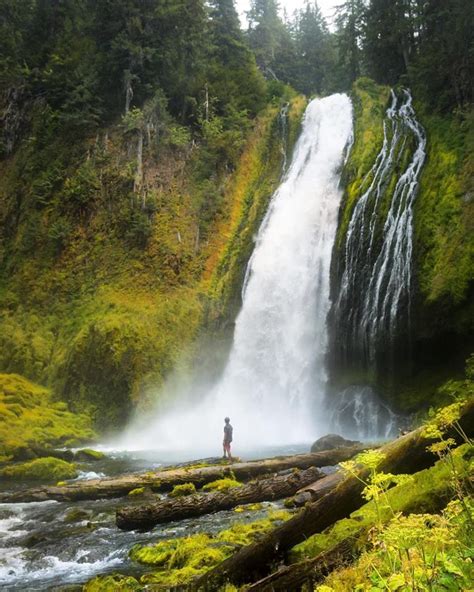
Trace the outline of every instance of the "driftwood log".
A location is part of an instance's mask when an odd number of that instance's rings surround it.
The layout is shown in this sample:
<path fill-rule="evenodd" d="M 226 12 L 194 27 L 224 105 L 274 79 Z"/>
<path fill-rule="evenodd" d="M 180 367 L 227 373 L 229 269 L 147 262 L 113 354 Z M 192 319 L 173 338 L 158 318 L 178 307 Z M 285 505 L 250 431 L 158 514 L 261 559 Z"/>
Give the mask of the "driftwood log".
<path fill-rule="evenodd" d="M 116 509 L 116 525 L 123 530 L 139 529 L 144 530 L 151 529 L 157 524 L 199 516 L 219 511 L 231 509 L 239 505 L 281 499 L 294 495 L 300 488 L 312 484 L 318 479 L 324 478 L 324 474 L 314 467 L 304 470 L 253 481 L 239 487 L 233 487 L 226 492 L 198 493 L 189 496 L 167 499 L 145 504 L 128 506 Z"/>
<path fill-rule="evenodd" d="M 361 493 L 364 487 L 363 481 L 368 478 L 369 470 L 361 467 L 357 476 L 348 476 L 341 481 L 334 490 L 316 501 L 308 504 L 294 517 L 275 529 L 260 540 L 243 548 L 213 569 L 196 580 L 196 588 L 208 591 L 218 589 L 220 585 L 228 581 L 238 584 L 255 581 L 267 575 L 276 561 L 283 558 L 287 551 L 313 534 L 321 532 L 339 520 L 348 516 L 364 503 Z M 433 465 L 437 457 L 426 448 L 432 442 L 422 435 L 423 428 L 419 428 L 385 445 L 380 450 L 386 456 L 378 467 L 379 471 L 394 473 L 413 473 Z M 474 412 L 474 401 L 470 401 L 463 409 L 461 420 L 465 432 L 469 435 L 473 434 Z M 453 431 L 452 436 L 458 436 L 457 432 Z"/>
<path fill-rule="evenodd" d="M 147 487 L 156 492 L 170 491 L 175 485 L 186 483 L 193 483 L 198 487 L 227 476 L 232 472 L 237 480 L 246 481 L 264 475 L 271 475 L 278 472 L 294 468 L 303 470 L 312 467 L 320 467 L 334 465 L 351 458 L 362 450 L 362 446 L 357 446 L 313 453 L 236 463 L 227 465 L 215 465 L 198 468 L 178 468 L 132 475 L 126 475 L 114 478 L 79 481 L 62 486 L 43 486 L 21 491 L 0 494 L 0 503 L 30 502 L 51 500 L 64 501 L 92 500 L 126 496 L 131 490 L 142 487 Z"/>

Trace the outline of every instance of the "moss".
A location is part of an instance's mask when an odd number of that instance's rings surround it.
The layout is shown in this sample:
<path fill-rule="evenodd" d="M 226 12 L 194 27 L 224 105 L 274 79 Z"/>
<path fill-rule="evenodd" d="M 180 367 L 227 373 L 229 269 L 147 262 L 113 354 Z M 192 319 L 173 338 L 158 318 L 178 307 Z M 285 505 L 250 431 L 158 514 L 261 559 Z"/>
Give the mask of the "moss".
<path fill-rule="evenodd" d="M 138 487 L 140 488 L 136 488 L 128 492 L 128 496 L 141 496 L 143 495 L 145 491 L 145 487 Z"/>
<path fill-rule="evenodd" d="M 261 503 L 253 503 L 255 504 L 240 505 L 234 508 L 234 512 L 239 513 L 241 513 L 249 511 L 258 511 L 263 509 L 263 504 Z"/>
<path fill-rule="evenodd" d="M 233 553 L 239 547 L 249 544 L 273 528 L 275 524 L 289 518 L 291 514 L 281 511 L 274 511 L 269 513 L 267 518 L 246 524 L 236 524 L 214 536 L 203 533 L 184 538 L 161 541 L 155 545 L 149 545 L 145 546 L 137 545 L 130 550 L 130 559 L 143 564 L 160 569 L 141 577 L 141 582 L 145 584 L 159 584 L 165 586 L 174 586 L 184 584 L 221 562 Z"/>
<path fill-rule="evenodd" d="M 461 322 L 460 318 L 449 318 L 452 308 L 467 300 L 469 286 L 474 278 L 474 201 L 473 196 L 474 180 L 474 110 L 463 114 L 442 117 L 424 112 L 420 105 L 422 123 L 427 131 L 427 158 L 420 182 L 420 191 L 415 207 L 415 253 L 419 275 L 420 289 L 427 305 L 439 302 L 450 307 L 442 312 L 446 322 Z"/>
<path fill-rule="evenodd" d="M 69 412 L 63 403 L 54 402 L 50 390 L 35 384 L 18 375 L 6 374 L 0 374 L 0 454 L 4 459 L 26 457 L 25 451 L 32 447 L 46 449 L 57 446 L 63 446 L 72 441 L 76 443 L 85 441 L 95 437 L 90 418 L 83 414 L 77 415 Z M 33 449 L 28 456 L 36 456 Z"/>
<path fill-rule="evenodd" d="M 221 491 L 225 492 L 232 488 L 240 487 L 244 484 L 234 479 L 230 478 L 224 478 L 209 483 L 205 485 L 202 489 L 205 491 Z"/>
<path fill-rule="evenodd" d="M 134 578 L 130 576 L 125 576 L 118 574 L 114 574 L 115 575 L 99 576 L 94 578 L 88 582 L 83 587 L 83 592 L 137 592 L 143 590 L 143 586 Z"/>
<path fill-rule="evenodd" d="M 75 454 L 75 459 L 81 461 L 97 461 L 106 458 L 105 454 L 99 451 L 94 450 L 89 448 L 79 450 Z"/>
<path fill-rule="evenodd" d="M 78 476 L 77 470 L 75 465 L 59 459 L 51 457 L 47 457 L 34 460 L 30 462 L 14 464 L 6 467 L 0 470 L 0 476 L 5 479 L 26 480 L 35 480 L 39 481 L 52 482 L 64 479 L 72 479 Z"/>
<path fill-rule="evenodd" d="M 380 508 L 380 518 L 385 522 L 391 519 L 393 515 L 399 512 L 406 514 L 413 512 L 418 513 L 436 511 L 453 496 L 452 468 L 447 460 L 440 460 L 432 467 L 414 474 L 411 479 L 388 490 L 386 502 Z M 369 502 L 345 519 L 340 520 L 333 526 L 321 533 L 314 535 L 292 549 L 291 554 L 291 560 L 296 561 L 319 554 L 345 539 L 353 537 L 355 546 L 359 545 L 363 546 L 366 541 L 363 533 L 368 531 L 379 519 L 374 502 Z M 460 478 L 467 478 L 471 471 L 469 457 L 473 448 L 467 444 L 459 447 L 452 453 L 456 469 Z"/>
<path fill-rule="evenodd" d="M 191 495 L 196 493 L 196 486 L 192 483 L 186 483 L 174 486 L 173 490 L 168 495 L 173 498 L 176 497 L 181 497 Z"/>
<path fill-rule="evenodd" d="M 374 81 L 367 78 L 360 78 L 354 83 L 352 91 L 352 98 L 354 110 L 354 141 L 349 158 L 345 166 L 343 176 L 343 183 L 346 187 L 341 206 L 336 242 L 338 249 L 342 246 L 354 207 L 359 197 L 368 186 L 370 180 L 367 176 L 382 145 L 383 139 L 383 121 L 389 97 L 390 91 L 389 87 L 377 85 Z"/>

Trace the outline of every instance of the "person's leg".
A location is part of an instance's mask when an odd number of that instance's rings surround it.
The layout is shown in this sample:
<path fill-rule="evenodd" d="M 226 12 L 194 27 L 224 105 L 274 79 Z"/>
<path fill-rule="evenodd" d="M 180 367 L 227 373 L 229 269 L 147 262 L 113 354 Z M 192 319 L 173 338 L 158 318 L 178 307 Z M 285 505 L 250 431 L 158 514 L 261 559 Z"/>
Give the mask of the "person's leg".
<path fill-rule="evenodd" d="M 227 458 L 226 457 L 226 444 L 224 441 L 223 446 L 223 459 Z"/>

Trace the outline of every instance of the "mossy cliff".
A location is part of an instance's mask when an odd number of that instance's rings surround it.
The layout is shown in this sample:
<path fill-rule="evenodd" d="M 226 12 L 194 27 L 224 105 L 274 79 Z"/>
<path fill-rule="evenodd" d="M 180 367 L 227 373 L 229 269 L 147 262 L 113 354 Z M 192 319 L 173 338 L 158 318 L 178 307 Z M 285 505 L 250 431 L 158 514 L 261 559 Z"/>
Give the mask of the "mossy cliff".
<path fill-rule="evenodd" d="M 91 427 L 91 420 L 85 415 L 76 415 L 69 412 L 64 402 L 53 402 L 50 390 L 32 383 L 20 376 L 11 374 L 0 374 L 0 462 L 13 459 L 33 458 L 47 454 L 53 447 L 72 446 L 78 446 L 83 442 L 91 439 L 96 435 Z"/>
<path fill-rule="evenodd" d="M 372 384 L 397 410 L 412 411 L 437 399 L 437 387 L 451 376 L 462 375 L 465 360 L 473 349 L 473 278 L 474 274 L 473 191 L 473 144 L 474 130 L 472 110 L 443 116 L 431 114 L 414 96 L 416 115 L 426 134 L 426 157 L 421 173 L 413 211 L 413 236 L 412 281 L 408 308 L 400 310 L 406 322 L 396 337 L 386 335 L 386 343 L 379 342 L 375 362 L 362 361 L 363 355 L 348 355 L 340 325 L 335 331 L 335 316 L 330 316 L 332 353 L 330 359 L 332 382 L 336 390 L 352 384 Z M 390 89 L 367 79 L 359 79 L 354 85 L 352 93 L 354 108 L 354 143 L 343 173 L 344 193 L 332 265 L 332 301 L 337 302 L 344 267 L 346 236 L 355 205 L 368 188 L 373 178 L 372 168 L 383 143 L 383 121 L 390 99 Z M 407 139 L 397 150 L 389 173 L 385 179 L 375 225 L 375 242 L 383 235 L 389 199 L 412 150 L 411 140 Z M 367 347 L 360 343 L 361 353 Z"/>
<path fill-rule="evenodd" d="M 290 151 L 306 102 L 288 92 L 286 99 L 275 98 L 254 122 L 243 118 L 233 131 L 223 131 L 215 121 L 204 126 L 204 138 L 196 144 L 189 129 L 168 119 L 158 131 L 147 123 L 149 105 L 131 111 L 113 126 L 98 131 L 93 137 L 76 137 L 73 143 L 47 108 L 32 113 L 30 133 L 11 156 L 0 161 L 0 224 L 3 237 L 0 246 L 0 369 L 49 386 L 73 411 L 90 413 L 99 427 L 120 426 L 137 405 L 147 405 L 151 386 L 155 393 L 171 370 L 189 366 L 206 333 L 230 326 L 237 310 L 241 282 L 252 247 L 252 241 L 281 172 L 283 145 L 280 111 L 285 101 L 290 101 L 286 143 Z"/>

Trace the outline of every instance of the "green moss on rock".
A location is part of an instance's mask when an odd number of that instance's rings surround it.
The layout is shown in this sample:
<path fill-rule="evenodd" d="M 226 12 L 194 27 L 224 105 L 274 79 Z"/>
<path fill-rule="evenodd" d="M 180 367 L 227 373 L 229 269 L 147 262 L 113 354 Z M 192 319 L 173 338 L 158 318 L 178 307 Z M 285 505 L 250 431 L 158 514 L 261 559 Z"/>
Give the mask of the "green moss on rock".
<path fill-rule="evenodd" d="M 192 483 L 186 483 L 174 486 L 173 490 L 168 495 L 173 498 L 176 497 L 181 497 L 191 495 L 196 493 L 196 486 Z"/>
<path fill-rule="evenodd" d="M 77 470 L 75 465 L 59 459 L 51 457 L 46 457 L 23 463 L 14 464 L 6 467 L 0 470 L 0 476 L 5 479 L 24 480 L 32 480 L 48 482 L 55 482 L 59 480 L 70 479 L 77 477 Z"/>
<path fill-rule="evenodd" d="M 130 576 L 126 576 L 118 574 L 114 574 L 112 575 L 95 577 L 83 586 L 83 592 L 137 592 L 143 590 L 143 586 L 134 578 Z"/>
<path fill-rule="evenodd" d="M 88 448 L 79 450 L 75 454 L 75 460 L 80 461 L 98 461 L 107 457 L 104 453 Z"/>

